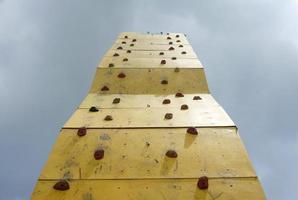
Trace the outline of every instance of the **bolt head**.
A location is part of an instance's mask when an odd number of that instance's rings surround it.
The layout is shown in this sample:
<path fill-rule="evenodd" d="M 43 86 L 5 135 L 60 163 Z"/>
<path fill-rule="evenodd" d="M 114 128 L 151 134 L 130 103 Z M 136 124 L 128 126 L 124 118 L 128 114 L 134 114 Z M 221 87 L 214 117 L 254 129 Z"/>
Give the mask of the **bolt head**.
<path fill-rule="evenodd" d="M 118 78 L 125 78 L 127 76 L 122 72 L 118 74 Z"/>
<path fill-rule="evenodd" d="M 161 60 L 161 63 L 159 63 L 163 65 L 166 64 L 166 60 Z"/>
<path fill-rule="evenodd" d="M 109 91 L 109 88 L 107 86 L 103 86 L 101 89 L 101 91 Z"/>
<path fill-rule="evenodd" d="M 170 104 L 171 103 L 170 99 L 164 99 L 163 102 L 163 104 Z"/>
<path fill-rule="evenodd" d="M 97 149 L 94 153 L 94 159 L 97 160 L 103 159 L 104 155 L 104 150 L 102 149 Z"/>
<path fill-rule="evenodd" d="M 196 128 L 194 127 L 190 127 L 187 129 L 187 133 L 193 135 L 198 135 L 198 132 Z"/>
<path fill-rule="evenodd" d="M 111 115 L 107 115 L 104 119 L 106 121 L 112 121 L 113 119 Z"/>
<path fill-rule="evenodd" d="M 89 112 L 98 112 L 99 111 L 97 107 L 93 106 L 89 108 Z"/>
<path fill-rule="evenodd" d="M 200 100 L 203 99 L 199 96 L 195 96 L 194 95 L 193 100 Z"/>
<path fill-rule="evenodd" d="M 79 137 L 85 136 L 87 132 L 87 128 L 86 127 L 82 127 L 78 129 L 77 134 Z"/>
<path fill-rule="evenodd" d="M 116 104 L 120 103 L 120 98 L 114 98 L 113 103 L 114 104 Z"/>
<path fill-rule="evenodd" d="M 59 181 L 52 187 L 56 190 L 63 191 L 71 189 L 70 188 L 69 183 L 65 180 L 61 180 Z"/>
<path fill-rule="evenodd" d="M 184 104 L 182 105 L 181 106 L 181 110 L 188 110 L 188 105 Z"/>
<path fill-rule="evenodd" d="M 202 190 L 207 189 L 208 189 L 209 184 L 208 183 L 208 177 L 207 176 L 203 176 L 199 178 L 197 185 L 198 188 Z"/>
<path fill-rule="evenodd" d="M 185 96 L 181 93 L 180 92 L 176 93 L 175 97 L 183 97 Z"/>
<path fill-rule="evenodd" d="M 166 85 L 164 84 L 168 84 L 168 81 L 167 80 L 163 80 L 162 79 L 161 84 Z"/>
<path fill-rule="evenodd" d="M 173 114 L 171 113 L 166 113 L 164 118 L 167 120 L 172 119 L 173 118 Z"/>
<path fill-rule="evenodd" d="M 177 158 L 178 156 L 177 152 L 174 150 L 168 150 L 165 155 L 170 158 Z"/>

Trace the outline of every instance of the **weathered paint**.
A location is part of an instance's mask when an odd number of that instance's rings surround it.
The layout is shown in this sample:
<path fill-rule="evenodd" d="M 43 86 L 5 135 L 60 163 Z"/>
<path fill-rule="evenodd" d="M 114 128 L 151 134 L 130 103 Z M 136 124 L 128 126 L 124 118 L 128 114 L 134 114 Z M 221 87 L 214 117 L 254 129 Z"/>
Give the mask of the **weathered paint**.
<path fill-rule="evenodd" d="M 51 153 L 40 175 L 32 196 L 33 200 L 58 199 L 92 200 L 99 199 L 109 200 L 118 199 L 136 200 L 143 199 L 163 199 L 229 200 L 234 199 L 249 200 L 254 199 L 261 200 L 265 199 L 265 195 L 239 136 L 237 128 L 228 115 L 210 94 L 202 65 L 183 34 L 172 33 L 164 35 L 158 34 L 141 34 L 130 32 L 124 32 L 119 35 L 115 43 L 99 64 L 89 93 L 62 128 Z"/>
<path fill-rule="evenodd" d="M 55 181 L 39 181 L 32 196 L 32 200 L 47 200 L 51 199 L 68 200 L 115 200 L 119 199 L 126 200 L 204 200 L 261 200 L 265 199 L 265 197 L 259 182 L 256 178 L 225 178 L 209 179 L 209 190 L 201 190 L 197 188 L 197 178 L 189 179 L 178 179 L 173 178 L 169 179 L 154 179 L 132 180 L 74 180 L 70 182 L 70 190 L 65 192 L 53 190 L 52 187 L 55 183 Z"/>

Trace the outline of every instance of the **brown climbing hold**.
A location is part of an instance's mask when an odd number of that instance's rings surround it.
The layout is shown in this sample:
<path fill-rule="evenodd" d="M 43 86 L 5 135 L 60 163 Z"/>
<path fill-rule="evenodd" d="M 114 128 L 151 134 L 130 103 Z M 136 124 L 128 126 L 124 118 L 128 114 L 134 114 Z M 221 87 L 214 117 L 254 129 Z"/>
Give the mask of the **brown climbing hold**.
<path fill-rule="evenodd" d="M 131 53 L 131 50 L 128 50 L 125 52 L 130 53 Z"/>
<path fill-rule="evenodd" d="M 113 119 L 111 115 L 107 115 L 104 119 L 106 121 L 112 121 Z"/>
<path fill-rule="evenodd" d="M 170 104 L 171 103 L 170 99 L 164 99 L 163 102 L 163 104 Z"/>
<path fill-rule="evenodd" d="M 203 99 L 199 96 L 195 96 L 194 95 L 193 100 L 200 100 Z"/>
<path fill-rule="evenodd" d="M 119 56 L 119 55 L 120 54 L 116 53 L 112 56 L 116 57 Z"/>
<path fill-rule="evenodd" d="M 172 39 L 170 38 L 172 37 L 167 37 L 168 40 Z"/>
<path fill-rule="evenodd" d="M 180 70 L 177 66 L 174 71 L 177 72 L 181 71 Z"/>
<path fill-rule="evenodd" d="M 79 137 L 85 136 L 87 132 L 87 131 L 86 127 L 82 127 L 78 129 L 77 134 Z"/>
<path fill-rule="evenodd" d="M 181 106 L 181 110 L 187 110 L 188 109 L 188 105 L 184 104 L 182 105 Z"/>
<path fill-rule="evenodd" d="M 164 52 L 160 52 L 159 55 L 164 55 Z"/>
<path fill-rule="evenodd" d="M 166 113 L 164 118 L 168 120 L 173 118 L 173 114 L 171 113 Z"/>
<path fill-rule="evenodd" d="M 109 91 L 109 88 L 107 86 L 103 86 L 101 89 L 101 91 Z"/>
<path fill-rule="evenodd" d="M 178 59 L 175 57 L 170 58 L 173 60 L 174 60 Z"/>
<path fill-rule="evenodd" d="M 169 45 L 172 45 L 173 43 L 174 42 L 169 42 Z"/>
<path fill-rule="evenodd" d="M 117 49 L 119 50 L 123 49 L 120 45 Z"/>
<path fill-rule="evenodd" d="M 133 38 L 132 42 L 136 42 L 138 40 L 134 39 Z"/>
<path fill-rule="evenodd" d="M 127 34 L 124 38 L 128 39 L 126 38 L 128 38 Z"/>
<path fill-rule="evenodd" d="M 124 58 L 123 61 L 123 62 L 127 62 L 128 60 L 128 58 Z"/>
<path fill-rule="evenodd" d="M 114 65 L 115 64 L 111 63 L 107 66 L 110 67 L 114 67 Z"/>
<path fill-rule="evenodd" d="M 179 45 L 179 47 L 183 47 L 183 45 Z"/>
<path fill-rule="evenodd" d="M 181 54 L 186 54 L 186 51 L 182 51 L 184 52 L 181 52 Z"/>
<path fill-rule="evenodd" d="M 130 44 L 131 47 L 135 45 L 134 44 Z"/>
<path fill-rule="evenodd" d="M 56 190 L 62 191 L 69 190 L 70 187 L 68 182 L 65 180 L 61 180 L 59 181 L 52 187 Z"/>
<path fill-rule="evenodd" d="M 121 103 L 120 102 L 120 98 L 114 98 L 112 103 L 115 104 Z"/>
<path fill-rule="evenodd" d="M 122 72 L 118 74 L 118 78 L 125 78 L 127 76 Z"/>
<path fill-rule="evenodd" d="M 104 156 L 104 150 L 102 149 L 97 149 L 94 153 L 94 158 L 95 160 L 99 160 L 103 158 Z"/>
<path fill-rule="evenodd" d="M 159 64 L 164 64 L 162 65 L 166 64 L 166 60 L 161 60 L 161 63 Z"/>
<path fill-rule="evenodd" d="M 199 178 L 197 185 L 198 188 L 203 190 L 204 189 L 208 189 L 209 184 L 208 183 L 208 177 L 207 176 L 203 176 Z"/>
<path fill-rule="evenodd" d="M 180 36 L 177 34 L 176 37 L 177 38 Z"/>
<path fill-rule="evenodd" d="M 178 156 L 178 155 L 175 150 L 168 150 L 165 155 L 170 158 L 177 158 Z"/>
<path fill-rule="evenodd" d="M 183 97 L 185 96 L 181 93 L 180 92 L 176 93 L 175 97 Z"/>
<path fill-rule="evenodd" d="M 168 84 L 168 81 L 167 80 L 163 80 L 162 79 L 161 84 Z"/>
<path fill-rule="evenodd" d="M 175 48 L 174 47 L 170 47 L 169 50 L 174 50 Z"/>
<path fill-rule="evenodd" d="M 187 129 L 187 133 L 191 134 L 192 135 L 198 135 L 198 132 L 196 128 L 194 127 L 190 127 Z"/>
<path fill-rule="evenodd" d="M 178 40 L 176 42 L 178 43 L 182 41 Z"/>
<path fill-rule="evenodd" d="M 122 41 L 122 44 L 126 44 L 126 42 L 124 41 Z"/>
<path fill-rule="evenodd" d="M 89 112 L 98 112 L 99 111 L 97 107 L 93 106 L 89 108 Z"/>

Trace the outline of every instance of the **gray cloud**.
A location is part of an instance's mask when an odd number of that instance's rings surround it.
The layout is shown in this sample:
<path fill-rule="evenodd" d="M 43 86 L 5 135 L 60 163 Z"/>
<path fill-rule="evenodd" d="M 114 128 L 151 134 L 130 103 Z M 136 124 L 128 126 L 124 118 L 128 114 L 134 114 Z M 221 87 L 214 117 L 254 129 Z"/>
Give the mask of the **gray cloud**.
<path fill-rule="evenodd" d="M 154 32 L 185 32 L 205 67 L 209 84 L 213 94 L 240 128 L 240 133 L 269 199 L 295 199 L 296 195 L 298 176 L 296 170 L 298 154 L 297 128 L 295 124 L 297 119 L 298 51 L 298 2 L 293 0 L 276 2 L 266 1 L 190 1 L 92 1 L 49 1 L 45 2 L 29 0 L 23 1 L 0 1 L 0 91 L 1 105 L 0 123 L 1 131 L 0 154 L 2 158 L 0 176 L 0 199 L 28 199 L 33 189 L 35 182 L 53 144 L 60 128 L 86 94 L 99 60 L 108 49 L 119 32 L 125 31 Z"/>

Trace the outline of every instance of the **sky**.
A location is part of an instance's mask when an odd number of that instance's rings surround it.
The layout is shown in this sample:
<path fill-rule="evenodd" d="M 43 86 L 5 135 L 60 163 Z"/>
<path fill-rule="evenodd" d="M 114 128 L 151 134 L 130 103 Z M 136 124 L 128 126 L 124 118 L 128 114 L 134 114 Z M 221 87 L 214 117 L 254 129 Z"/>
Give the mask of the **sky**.
<path fill-rule="evenodd" d="M 215 98 L 223 107 L 237 125 L 242 139 L 263 186 L 268 199 L 277 200 L 297 199 L 298 181 L 297 165 L 298 161 L 298 104 L 298 0 L 233 0 L 216 0 L 212 1 L 200 0 L 187 1 L 165 0 L 132 0 L 120 1 L 110 0 L 106 1 L 92 0 L 81 1 L 77 0 L 53 0 L 49 1 L 27 0 L 0 0 L 0 146 L 0 200 L 24 200 L 29 198 L 41 170 L 54 143 L 60 129 L 87 93 L 97 65 L 101 58 L 110 47 L 119 33 L 124 31 L 151 32 L 179 32 L 186 33 L 190 42 L 204 65 L 210 90 Z"/>

